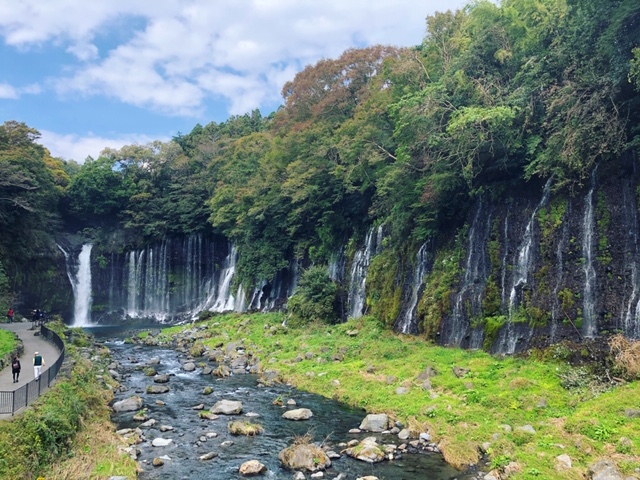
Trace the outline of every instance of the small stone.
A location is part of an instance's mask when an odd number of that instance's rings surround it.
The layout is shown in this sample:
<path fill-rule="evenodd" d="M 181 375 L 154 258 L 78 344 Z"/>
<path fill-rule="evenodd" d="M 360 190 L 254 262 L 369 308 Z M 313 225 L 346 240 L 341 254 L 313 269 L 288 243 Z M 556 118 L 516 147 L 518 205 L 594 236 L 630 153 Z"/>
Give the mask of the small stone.
<path fill-rule="evenodd" d="M 209 386 L 206 386 L 203 390 L 203 394 L 205 395 L 209 395 L 213 393 L 213 387 Z"/>
<path fill-rule="evenodd" d="M 406 395 L 408 392 L 409 394 L 409 388 L 405 387 L 398 387 L 396 390 L 396 394 L 399 395 Z"/>
<path fill-rule="evenodd" d="M 173 441 L 170 439 L 166 439 L 158 437 L 152 441 L 152 446 L 155 447 L 162 447 L 170 445 Z"/>
<path fill-rule="evenodd" d="M 235 443 L 233 441 L 227 440 L 229 441 L 224 441 L 219 445 L 222 447 L 226 448 L 231 446 Z"/>
<path fill-rule="evenodd" d="M 310 475 L 310 477 L 315 479 L 316 478 L 324 478 L 324 473 L 321 471 L 317 472 L 316 472 Z"/>
<path fill-rule="evenodd" d="M 205 461 L 210 460 L 218 456 L 219 455 L 215 452 L 210 452 L 200 456 L 199 458 L 201 461 Z"/>
<path fill-rule="evenodd" d="M 164 406 L 167 404 L 163 401 L 161 400 L 157 400 L 155 401 L 156 405 L 160 406 Z"/>
<path fill-rule="evenodd" d="M 174 427 L 167 425 L 161 425 L 159 429 L 160 429 L 161 432 L 165 432 L 174 430 Z"/>
<path fill-rule="evenodd" d="M 398 438 L 401 440 L 406 440 L 410 438 L 410 430 L 409 430 L 405 428 L 398 433 Z"/>
<path fill-rule="evenodd" d="M 163 466 L 165 462 L 164 461 L 162 458 L 158 457 L 157 457 L 153 459 L 152 463 L 154 467 L 156 467 Z"/>
<path fill-rule="evenodd" d="M 556 468 L 560 470 L 569 469 L 573 468 L 572 467 L 572 461 L 568 454 L 563 454 L 556 457 Z"/>
<path fill-rule="evenodd" d="M 184 371 L 189 372 L 193 371 L 197 368 L 196 367 L 195 363 L 191 362 L 187 362 L 189 363 L 185 363 L 182 368 L 183 368 Z"/>
<path fill-rule="evenodd" d="M 431 442 L 431 440 L 432 438 L 430 433 L 428 432 L 423 432 L 419 434 L 419 439 L 424 441 L 427 442 Z"/>
<path fill-rule="evenodd" d="M 297 405 L 297 404 L 296 400 L 292 399 L 288 399 L 286 403 L 288 404 L 286 405 L 293 406 Z"/>
<path fill-rule="evenodd" d="M 204 404 L 201 404 L 197 405 L 191 408 L 194 410 L 203 410 L 204 408 Z"/>

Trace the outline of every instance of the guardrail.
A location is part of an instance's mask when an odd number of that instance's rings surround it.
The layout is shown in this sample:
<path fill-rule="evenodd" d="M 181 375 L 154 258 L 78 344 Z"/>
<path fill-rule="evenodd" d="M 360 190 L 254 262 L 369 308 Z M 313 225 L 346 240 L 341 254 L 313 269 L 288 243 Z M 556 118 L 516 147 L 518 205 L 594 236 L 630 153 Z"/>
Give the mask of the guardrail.
<path fill-rule="evenodd" d="M 60 351 L 60 356 L 49 368 L 42 373 L 39 380 L 33 380 L 13 391 L 0 391 L 0 414 L 9 414 L 13 415 L 19 409 L 27 406 L 37 399 L 51 384 L 56 377 L 64 360 L 65 354 L 64 341 L 54 332 L 43 325 L 41 327 L 41 336 L 48 341 L 54 344 Z"/>

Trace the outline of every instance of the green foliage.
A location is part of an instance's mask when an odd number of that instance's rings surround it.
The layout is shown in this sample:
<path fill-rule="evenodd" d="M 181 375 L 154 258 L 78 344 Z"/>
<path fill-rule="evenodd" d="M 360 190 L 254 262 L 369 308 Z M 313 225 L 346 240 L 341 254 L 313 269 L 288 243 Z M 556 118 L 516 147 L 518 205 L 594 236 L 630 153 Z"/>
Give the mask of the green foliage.
<path fill-rule="evenodd" d="M 390 249 L 386 249 L 379 255 L 373 258 L 370 265 L 367 277 L 367 301 L 370 313 L 380 319 L 387 325 L 392 326 L 400 314 L 402 295 L 402 288 L 397 281 L 399 270 L 399 262 L 400 256 Z"/>
<path fill-rule="evenodd" d="M 483 347 L 485 351 L 490 351 L 502 327 L 507 323 L 508 319 L 505 315 L 500 315 L 496 316 L 489 316 L 484 319 L 485 325 L 485 338 Z"/>
<path fill-rule="evenodd" d="M 305 324 L 316 321 L 331 323 L 337 318 L 335 308 L 337 285 L 331 280 L 325 267 L 317 266 L 313 266 L 308 269 L 302 274 L 299 284 L 295 293 L 289 300 L 288 305 L 288 311 L 290 312 L 292 323 L 297 324 Z"/>
<path fill-rule="evenodd" d="M 442 249 L 437 253 L 432 271 L 425 280 L 426 288 L 418 304 L 418 318 L 420 322 L 421 329 L 428 338 L 435 339 L 445 315 L 451 314 L 451 296 L 460 271 L 460 266 L 464 253 L 464 241 L 467 229 L 463 229 L 458 233 L 455 246 L 451 249 Z"/>

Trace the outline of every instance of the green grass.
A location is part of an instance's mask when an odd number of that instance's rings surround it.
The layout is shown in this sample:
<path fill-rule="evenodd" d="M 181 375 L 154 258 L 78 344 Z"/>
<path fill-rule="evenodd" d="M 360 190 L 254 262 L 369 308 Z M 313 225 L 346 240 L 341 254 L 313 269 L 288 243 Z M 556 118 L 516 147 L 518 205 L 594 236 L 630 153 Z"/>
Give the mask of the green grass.
<path fill-rule="evenodd" d="M 0 328 L 0 358 L 14 351 L 17 345 L 16 337 L 14 333 Z"/>
<path fill-rule="evenodd" d="M 220 342 L 243 340 L 246 347 L 260 357 L 264 369 L 279 369 L 284 380 L 302 389 L 339 400 L 372 412 L 386 412 L 417 430 L 429 428 L 435 441 L 440 441 L 447 461 L 460 466 L 477 461 L 477 451 L 484 442 L 491 442 L 489 452 L 493 462 L 515 461 L 521 470 L 509 477 L 515 479 L 546 478 L 583 479 L 590 464 L 600 457 L 613 457 L 625 471 L 631 472 L 640 466 L 640 458 L 632 454 L 640 449 L 640 430 L 635 419 L 626 419 L 625 408 L 639 408 L 640 388 L 637 381 L 611 390 L 596 388 L 582 377 L 574 384 L 566 380 L 574 369 L 551 355 L 523 358 L 496 358 L 484 352 L 438 347 L 419 337 L 395 335 L 370 317 L 337 325 L 311 325 L 301 329 L 281 328 L 282 314 L 223 315 L 210 321 L 202 343 L 212 348 Z M 439 374 L 431 378 L 432 390 L 423 390 L 416 377 L 428 367 L 434 368 Z M 569 454 L 574 466 L 570 472 L 557 472 L 554 459 L 560 454 Z M 458 378 L 453 372 L 454 365 L 471 370 L 464 378 Z M 410 387 L 408 395 L 398 395 L 395 390 L 401 385 Z M 530 434 L 517 430 L 524 425 L 532 425 L 536 433 Z M 170 336 L 182 327 L 164 330 L 162 336 Z M 344 353 L 344 361 L 332 361 L 336 353 Z M 357 337 L 348 336 L 346 331 L 359 329 Z M 312 360 L 304 359 L 307 351 L 316 354 Z M 629 438 L 631 445 L 620 441 L 621 437 Z M 512 431 L 506 431 L 503 425 L 511 425 Z"/>

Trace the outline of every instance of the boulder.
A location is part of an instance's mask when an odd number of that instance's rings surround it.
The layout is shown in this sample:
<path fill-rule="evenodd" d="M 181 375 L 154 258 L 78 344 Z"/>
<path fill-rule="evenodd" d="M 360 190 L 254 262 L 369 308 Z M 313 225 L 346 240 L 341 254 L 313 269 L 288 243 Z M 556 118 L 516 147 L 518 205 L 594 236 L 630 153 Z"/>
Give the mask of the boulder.
<path fill-rule="evenodd" d="M 348 455 L 359 460 L 371 463 L 377 463 L 385 460 L 386 454 L 382 447 L 377 442 L 376 437 L 367 437 L 361 441 L 358 445 L 347 449 L 345 451 Z"/>
<path fill-rule="evenodd" d="M 282 417 L 286 419 L 295 421 L 306 420 L 310 419 L 313 415 L 312 410 L 305 408 L 300 408 L 298 409 L 290 410 L 284 413 Z"/>
<path fill-rule="evenodd" d="M 589 470 L 592 475 L 590 480 L 624 480 L 624 478 L 613 461 L 608 459 L 604 459 L 597 462 L 593 464 L 589 467 Z"/>
<path fill-rule="evenodd" d="M 231 415 L 237 415 L 242 413 L 242 409 L 243 407 L 242 402 L 238 401 L 224 400 L 219 400 L 210 410 L 211 412 L 216 414 Z"/>
<path fill-rule="evenodd" d="M 116 412 L 120 413 L 118 412 L 134 411 L 142 409 L 143 402 L 142 398 L 138 396 L 133 396 L 123 400 L 114 403 L 112 408 Z"/>
<path fill-rule="evenodd" d="M 284 467 L 293 470 L 306 470 L 312 472 L 325 469 L 331 466 L 331 461 L 325 452 L 318 446 L 312 443 L 307 444 L 296 444 L 285 449 L 280 452 L 279 457 Z"/>
<path fill-rule="evenodd" d="M 195 363 L 191 362 L 187 362 L 182 367 L 184 371 L 189 372 L 193 371 L 197 368 L 196 367 Z"/>
<path fill-rule="evenodd" d="M 388 415 L 384 414 L 368 414 L 360 424 L 359 429 L 362 430 L 372 432 L 381 432 L 387 430 L 389 423 L 389 419 Z"/>
<path fill-rule="evenodd" d="M 248 476 L 261 474 L 267 471 L 267 467 L 263 464 L 256 460 L 252 460 L 245 462 L 240 466 L 239 471 L 241 475 Z"/>
<path fill-rule="evenodd" d="M 165 385 L 148 385 L 146 391 L 149 394 L 161 394 L 169 392 L 170 390 L 169 386 Z"/>
<path fill-rule="evenodd" d="M 170 376 L 166 374 L 158 374 L 154 377 L 153 381 L 156 383 L 161 384 L 168 383 L 170 379 Z"/>

